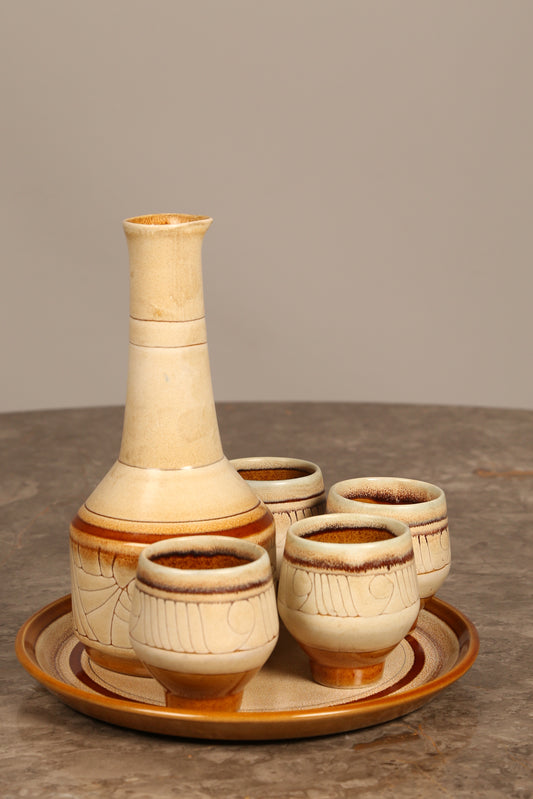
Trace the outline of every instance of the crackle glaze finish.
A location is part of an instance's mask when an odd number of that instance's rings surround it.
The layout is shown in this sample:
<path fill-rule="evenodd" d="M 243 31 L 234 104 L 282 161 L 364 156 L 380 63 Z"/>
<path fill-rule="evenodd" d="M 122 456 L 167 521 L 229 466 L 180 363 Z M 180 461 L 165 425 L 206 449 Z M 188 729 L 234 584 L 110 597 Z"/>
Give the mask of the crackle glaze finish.
<path fill-rule="evenodd" d="M 434 595 L 444 582 L 450 571 L 451 559 L 450 542 L 446 499 L 443 490 L 439 487 L 423 481 L 396 477 L 368 477 L 343 480 L 333 485 L 329 490 L 327 502 L 327 512 L 366 513 L 398 519 L 408 525 L 411 531 L 418 577 L 420 595 L 423 601 Z"/>
<path fill-rule="evenodd" d="M 271 564 L 266 550 L 251 542 L 219 536 L 191 536 L 184 538 L 161 541 L 144 549 L 139 558 L 130 619 L 130 638 L 138 658 L 169 691 L 168 704 L 175 706 L 235 710 L 240 706 L 244 687 L 264 664 L 272 652 L 278 639 L 279 627 Z"/>
<path fill-rule="evenodd" d="M 203 533 L 233 536 L 250 540 L 266 548 L 275 564 L 275 527 L 271 513 L 229 463 L 222 450 L 212 390 L 205 325 L 201 262 L 201 248 L 204 235 L 212 222 L 211 218 L 178 214 L 161 214 L 125 220 L 124 225 L 129 251 L 130 273 L 130 331 L 128 384 L 120 452 L 114 465 L 80 508 L 70 527 L 72 603 L 75 631 L 93 659 L 106 667 L 130 673 L 144 673 L 130 644 L 128 625 L 137 560 L 144 547 L 162 538 Z"/>
<path fill-rule="evenodd" d="M 287 628 L 309 656 L 314 680 L 334 688 L 367 683 L 380 679 L 386 657 L 416 624 L 420 603 L 411 536 L 408 525 L 384 517 L 356 514 L 330 514 L 296 522 L 288 530 L 278 589 L 278 610 Z"/>
<path fill-rule="evenodd" d="M 230 462 L 247 482 L 256 495 L 263 501 L 273 514 L 276 531 L 276 559 L 278 574 L 282 558 L 287 530 L 291 524 L 301 519 L 326 513 L 326 497 L 322 472 L 318 465 L 310 461 L 288 457 L 262 457 L 258 456 L 235 459 Z"/>

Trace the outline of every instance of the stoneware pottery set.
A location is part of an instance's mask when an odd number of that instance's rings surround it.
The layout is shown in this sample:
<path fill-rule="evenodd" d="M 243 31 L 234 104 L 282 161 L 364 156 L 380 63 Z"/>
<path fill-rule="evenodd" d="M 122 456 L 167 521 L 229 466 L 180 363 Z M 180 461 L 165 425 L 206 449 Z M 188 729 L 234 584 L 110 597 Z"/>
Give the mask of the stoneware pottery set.
<path fill-rule="evenodd" d="M 124 221 L 130 264 L 130 323 L 128 383 L 121 448 L 116 461 L 77 512 L 70 526 L 71 593 L 35 613 L 20 629 L 16 644 L 18 658 L 32 676 L 72 707 L 88 715 L 122 726 L 179 736 L 244 740 L 301 737 L 351 730 L 393 719 L 418 708 L 461 676 L 473 664 L 479 645 L 476 629 L 461 612 L 434 597 L 451 568 L 446 498 L 441 488 L 419 480 L 396 477 L 354 477 L 334 484 L 327 494 L 320 466 L 298 457 L 251 456 L 229 461 L 222 451 L 210 376 L 202 286 L 201 249 L 211 218 L 179 214 L 157 214 Z"/>

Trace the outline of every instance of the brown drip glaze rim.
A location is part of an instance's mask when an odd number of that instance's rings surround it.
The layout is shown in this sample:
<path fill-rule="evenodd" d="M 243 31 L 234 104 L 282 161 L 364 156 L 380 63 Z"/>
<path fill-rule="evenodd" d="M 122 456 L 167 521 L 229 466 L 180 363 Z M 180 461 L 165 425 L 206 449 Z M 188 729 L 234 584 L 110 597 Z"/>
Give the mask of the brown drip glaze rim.
<path fill-rule="evenodd" d="M 210 217 L 206 216 L 177 213 L 170 212 L 168 213 L 158 213 L 138 216 L 126 219 L 125 223 L 148 226 L 175 226 L 197 222 L 208 222 L 212 221 Z"/>

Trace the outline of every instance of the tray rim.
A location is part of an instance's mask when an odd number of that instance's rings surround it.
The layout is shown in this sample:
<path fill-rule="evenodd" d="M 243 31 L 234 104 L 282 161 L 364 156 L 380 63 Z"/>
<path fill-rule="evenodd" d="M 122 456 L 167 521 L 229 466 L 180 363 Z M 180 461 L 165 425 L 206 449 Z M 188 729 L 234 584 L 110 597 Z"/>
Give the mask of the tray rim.
<path fill-rule="evenodd" d="M 37 661 L 35 646 L 40 634 L 54 621 L 71 612 L 71 594 L 67 595 L 53 601 L 30 616 L 19 629 L 15 643 L 15 652 L 20 663 L 31 676 L 70 707 L 86 715 L 120 726 L 143 731 L 187 738 L 203 738 L 213 740 L 272 740 L 311 737 L 359 729 L 392 720 L 416 710 L 465 674 L 473 664 L 479 652 L 480 641 L 476 627 L 466 616 L 449 603 L 434 596 L 426 602 L 425 609 L 447 624 L 458 640 L 459 652 L 455 664 L 444 674 L 419 686 L 400 693 L 374 699 L 370 698 L 323 707 L 288 710 L 202 713 L 152 705 L 126 699 L 117 699 L 93 693 L 64 682 L 44 670 Z"/>

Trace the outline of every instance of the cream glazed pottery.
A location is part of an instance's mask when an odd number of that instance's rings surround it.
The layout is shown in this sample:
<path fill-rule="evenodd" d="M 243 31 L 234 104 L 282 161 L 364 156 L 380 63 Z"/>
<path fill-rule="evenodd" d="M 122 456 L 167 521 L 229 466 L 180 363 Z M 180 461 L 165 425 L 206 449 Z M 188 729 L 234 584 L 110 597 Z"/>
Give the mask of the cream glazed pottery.
<path fill-rule="evenodd" d="M 326 497 L 322 472 L 318 465 L 310 461 L 287 457 L 264 457 L 235 458 L 231 463 L 273 514 L 276 528 L 276 560 L 278 573 L 281 563 L 287 529 L 294 522 L 307 517 L 326 513 Z"/>
<path fill-rule="evenodd" d="M 288 530 L 278 589 L 278 609 L 285 626 L 309 657 L 313 678 L 318 683 L 337 688 L 369 684 L 381 678 L 386 658 L 416 625 L 420 604 L 411 534 L 407 525 L 389 518 L 357 514 L 329 514 L 295 522 Z"/>
<path fill-rule="evenodd" d="M 204 535 L 163 540 L 147 547 L 140 554 L 130 619 L 130 639 L 139 659 L 146 665 L 151 673 L 167 690 L 167 705 L 200 711 L 215 710 L 235 711 L 240 707 L 245 686 L 267 661 L 278 640 L 279 622 L 270 559 L 264 548 L 244 539 Z"/>
<path fill-rule="evenodd" d="M 70 527 L 71 577 L 74 630 L 93 660 L 99 664 L 126 673 L 145 673 L 130 643 L 128 625 L 137 561 L 142 549 L 160 539 L 193 534 L 216 534 L 247 539 L 268 549 L 273 566 L 275 561 L 275 527 L 271 513 L 233 468 L 222 452 L 211 383 L 204 313 L 201 261 L 202 240 L 212 221 L 207 217 L 178 214 L 159 214 L 128 219 L 124 223 L 130 262 L 130 331 L 128 385 L 121 446 L 117 461 L 79 510 Z"/>
<path fill-rule="evenodd" d="M 421 599 L 422 603 L 435 594 L 445 580 L 450 570 L 451 558 L 446 498 L 443 490 L 439 487 L 423 481 L 396 477 L 371 477 L 344 480 L 330 487 L 327 503 L 328 512 L 364 513 L 395 518 L 407 524 L 411 529 Z"/>

